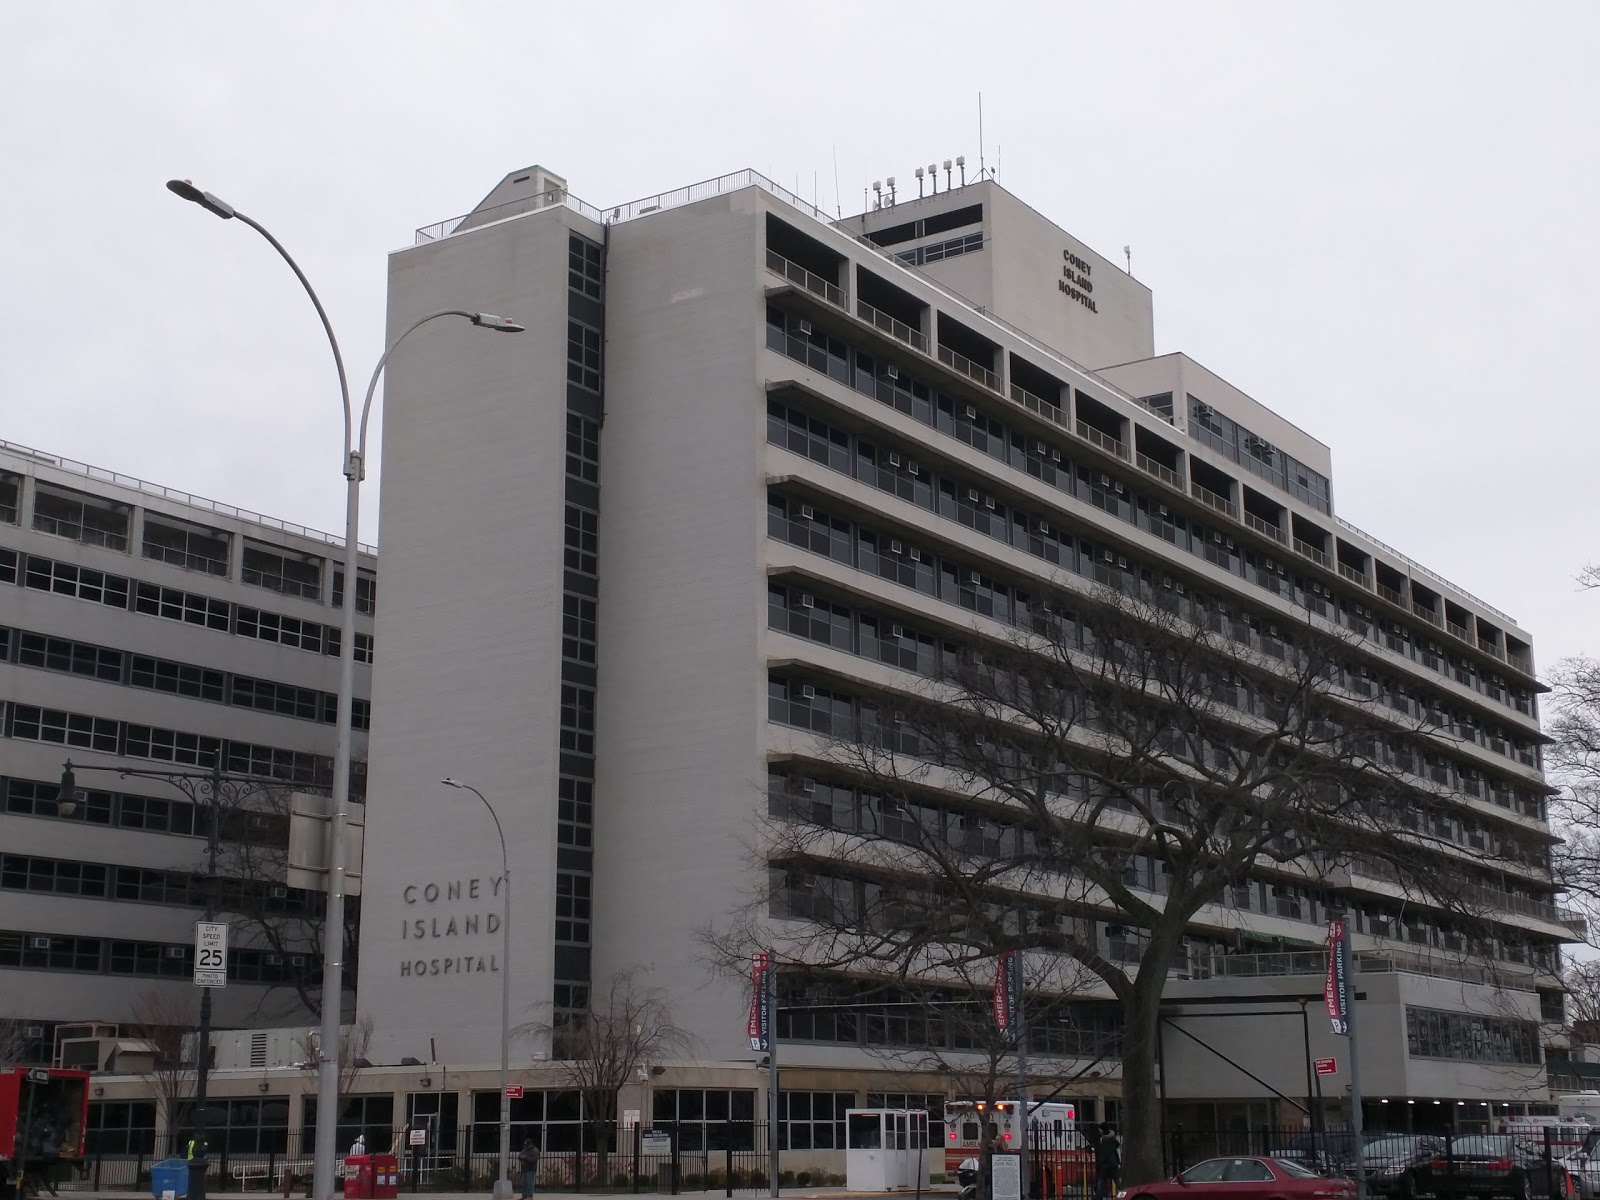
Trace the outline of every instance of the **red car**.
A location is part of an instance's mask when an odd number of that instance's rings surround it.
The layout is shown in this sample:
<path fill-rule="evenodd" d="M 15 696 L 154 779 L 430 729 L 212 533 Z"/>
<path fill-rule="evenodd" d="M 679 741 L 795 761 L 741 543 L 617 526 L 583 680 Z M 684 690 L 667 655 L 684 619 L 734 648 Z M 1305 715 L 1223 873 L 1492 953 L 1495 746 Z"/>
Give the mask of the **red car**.
<path fill-rule="evenodd" d="M 1295 1161 L 1264 1157 L 1220 1157 L 1207 1160 L 1190 1167 L 1172 1180 L 1131 1187 L 1121 1194 L 1130 1200 L 1354 1200 L 1356 1189 L 1352 1180 L 1320 1176 Z"/>

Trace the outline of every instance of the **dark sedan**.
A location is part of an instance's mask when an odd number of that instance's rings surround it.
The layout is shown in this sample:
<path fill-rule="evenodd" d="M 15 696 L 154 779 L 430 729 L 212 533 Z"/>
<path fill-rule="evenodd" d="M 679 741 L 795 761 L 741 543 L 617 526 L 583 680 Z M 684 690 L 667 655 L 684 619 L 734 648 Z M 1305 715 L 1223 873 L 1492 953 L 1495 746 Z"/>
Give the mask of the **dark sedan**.
<path fill-rule="evenodd" d="M 1547 1167 L 1539 1148 L 1508 1135 L 1484 1134 L 1453 1137 L 1431 1154 L 1420 1157 L 1399 1176 L 1396 1189 L 1403 1198 L 1429 1194 L 1445 1197 L 1505 1197 L 1511 1200 L 1528 1200 L 1532 1196 L 1563 1200 L 1572 1193 L 1566 1167 L 1559 1161 Z"/>

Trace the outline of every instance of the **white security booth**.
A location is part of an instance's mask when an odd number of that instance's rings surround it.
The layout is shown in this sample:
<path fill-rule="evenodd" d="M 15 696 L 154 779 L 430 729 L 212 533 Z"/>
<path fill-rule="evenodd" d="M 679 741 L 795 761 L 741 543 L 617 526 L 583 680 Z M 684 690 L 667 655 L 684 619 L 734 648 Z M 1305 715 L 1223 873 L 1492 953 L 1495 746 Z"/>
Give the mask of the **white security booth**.
<path fill-rule="evenodd" d="M 852 1109 L 847 1111 L 847 1142 L 846 1147 L 847 1189 L 860 1192 L 877 1192 L 928 1187 L 935 1157 L 943 1148 L 929 1147 L 927 1110 L 885 1109 Z"/>

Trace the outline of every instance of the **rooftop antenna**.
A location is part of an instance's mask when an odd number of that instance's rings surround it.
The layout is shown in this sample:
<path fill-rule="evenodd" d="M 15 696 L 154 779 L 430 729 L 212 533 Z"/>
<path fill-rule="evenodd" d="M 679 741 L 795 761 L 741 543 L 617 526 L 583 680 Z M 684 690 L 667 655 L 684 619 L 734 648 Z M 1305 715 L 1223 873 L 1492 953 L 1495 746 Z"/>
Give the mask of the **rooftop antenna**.
<path fill-rule="evenodd" d="M 980 144 L 980 171 L 978 177 L 980 181 L 986 177 L 986 162 L 984 156 L 983 116 L 982 95 L 980 90 L 978 97 L 979 136 Z"/>
<path fill-rule="evenodd" d="M 1126 245 L 1123 247 L 1126 260 L 1127 260 L 1127 272 L 1131 277 L 1131 245 Z"/>
<path fill-rule="evenodd" d="M 937 164 L 929 164 L 927 169 L 928 173 L 931 178 L 931 185 L 933 194 L 937 194 L 937 177 L 938 171 Z"/>
<path fill-rule="evenodd" d="M 833 161 L 835 181 L 836 218 L 842 219 L 841 196 L 839 182 L 839 175 L 837 157 L 837 147 L 834 143 L 833 150 Z"/>
<path fill-rule="evenodd" d="M 923 197 L 924 171 L 923 167 L 919 166 L 914 169 L 914 175 L 918 182 L 919 194 L 919 199 Z"/>
<path fill-rule="evenodd" d="M 873 209 L 877 210 L 882 208 L 882 188 L 881 181 L 874 180 L 871 185 L 874 196 Z"/>
<path fill-rule="evenodd" d="M 889 190 L 889 203 L 892 208 L 896 203 L 896 181 L 894 176 L 887 176 L 886 183 Z"/>
<path fill-rule="evenodd" d="M 964 155 L 958 155 L 955 161 L 960 171 L 962 182 L 962 187 L 966 187 L 965 166 L 965 159 Z"/>
<path fill-rule="evenodd" d="M 947 191 L 953 187 L 952 176 L 952 160 L 948 158 L 943 161 L 943 167 L 946 175 L 947 185 Z"/>

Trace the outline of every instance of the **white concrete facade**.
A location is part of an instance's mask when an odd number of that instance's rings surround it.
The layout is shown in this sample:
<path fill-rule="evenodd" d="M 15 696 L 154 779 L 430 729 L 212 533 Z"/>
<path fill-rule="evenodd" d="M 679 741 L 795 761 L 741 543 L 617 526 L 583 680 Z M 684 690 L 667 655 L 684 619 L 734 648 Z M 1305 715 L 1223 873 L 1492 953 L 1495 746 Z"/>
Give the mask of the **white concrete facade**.
<path fill-rule="evenodd" d="M 172 784 L 90 768 L 209 771 L 216 738 L 225 743 L 225 768 L 326 784 L 334 751 L 333 702 L 340 664 L 325 636 L 340 626 L 332 592 L 341 548 L 337 538 L 61 458 L 0 442 L 0 791 L 0 1013 L 38 1031 L 33 1053 L 47 1056 L 58 1024 L 129 1022 L 139 997 L 154 991 L 185 1007 L 197 996 L 188 975 L 200 898 L 172 899 L 181 878 L 204 870 L 204 838 Z M 306 1019 L 292 987 L 251 981 L 292 969 L 236 935 L 233 983 L 215 995 L 219 1028 Z M 96 796 L 72 820 L 57 815 L 56 794 L 64 759 L 79 765 L 78 786 Z M 358 613 L 358 655 L 370 656 L 371 611 Z M 258 553 L 285 556 L 297 578 L 274 574 Z M 356 693 L 363 710 L 368 698 L 368 666 L 358 661 Z M 321 948 L 306 945 L 303 968 L 315 972 Z M 376 561 L 363 555 L 363 604 Z M 197 535 L 187 549 L 174 548 L 175 530 Z M 365 761 L 365 733 L 357 731 L 354 758 Z M 80 521 L 64 515 L 74 504 L 93 510 Z"/>
<path fill-rule="evenodd" d="M 1305 610 L 1294 589 L 1380 608 L 1386 624 L 1363 645 L 1375 668 L 1473 712 L 1489 732 L 1450 751 L 1479 781 L 1459 796 L 1463 837 L 1545 834 L 1531 640 L 1510 618 L 1334 516 L 1330 449 L 1183 355 L 1154 356 L 1149 289 L 990 182 L 834 223 L 751 175 L 616 209 L 614 220 L 573 200 L 427 237 L 390 260 L 390 328 L 442 302 L 488 308 L 527 323 L 529 333 L 483 349 L 441 330 L 392 364 L 385 427 L 383 656 L 377 663 L 372 786 L 390 802 L 369 813 L 361 1006 L 377 1018 L 384 1054 L 486 1064 L 498 1050 L 498 935 L 489 932 L 492 894 L 449 911 L 481 915 L 471 935 L 430 923 L 447 911 L 410 888 L 499 875 L 489 818 L 432 782 L 453 774 L 483 789 L 504 820 L 513 863 L 513 1021 L 549 1023 L 564 938 L 557 878 L 581 858 L 557 840 L 561 756 L 562 626 L 564 419 L 576 411 L 568 383 L 569 259 L 574 235 L 602 249 L 604 273 L 596 640 L 592 927 L 581 948 L 594 982 L 635 969 L 668 992 L 708 1063 L 748 1060 L 742 988 L 708 975 L 700 933 L 748 901 L 769 763 L 808 752 L 808 735 L 768 718 L 768 676 L 874 679 L 894 669 L 768 626 L 769 584 L 802 587 L 932 629 L 970 629 L 984 620 L 930 595 L 768 535 L 768 498 L 792 496 L 1030 586 L 1088 587 L 1021 548 L 892 495 L 855 474 L 863 436 L 1027 511 L 1288 621 Z M 1125 515 L 1063 490 L 952 430 L 877 399 L 893 386 L 885 362 L 972 410 L 1021 438 L 1085 465 L 1127 499 Z M 1527 980 L 1518 1005 L 1553 985 L 1554 947 L 1571 937 L 1545 871 L 1531 866 L 1506 891 L 1503 965 Z M 1189 972 L 1201 979 L 1224 942 L 1306 948 L 1322 940 L 1318 902 L 1291 905 L 1261 892 L 1271 911 L 1220 908 L 1202 916 Z M 1357 930 L 1356 950 L 1415 953 L 1403 978 L 1429 979 L 1428 956 L 1449 958 L 1448 931 L 1396 922 Z M 791 404 L 855 441 L 838 461 L 772 444 L 767 402 Z M 978 204 L 979 220 L 875 249 L 857 235 Z M 861 1047 L 816 1042 L 788 1047 L 789 1060 L 816 1069 L 859 1069 L 872 1061 Z M 1159 526 L 1168 508 L 1219 524 L 1218 550 L 1177 546 Z M 1238 426 L 1231 453 L 1190 428 L 1192 412 L 1220 412 Z M 893 257 L 966 235 L 982 232 L 959 253 L 915 269 Z M 1374 1044 L 1405 1045 L 1404 985 Z M 1319 487 L 1273 484 L 1281 454 L 1322 480 Z M 1389 1082 L 1410 1091 L 1440 1083 L 1422 1064 Z M 1070 297 L 1058 285 L 1063 260 L 1095 287 Z M 865 287 L 900 309 L 874 317 L 857 303 Z M 1495 1075 L 1508 1091 L 1526 1087 L 1523 1063 Z M 523 1062 L 550 1053 L 547 1038 L 518 1043 Z M 1381 880 L 1347 884 L 1383 903 Z"/>

